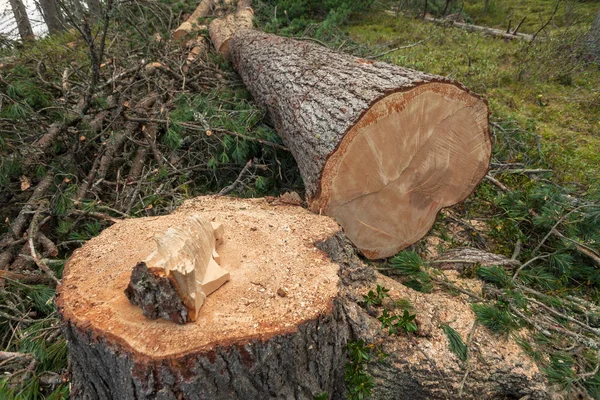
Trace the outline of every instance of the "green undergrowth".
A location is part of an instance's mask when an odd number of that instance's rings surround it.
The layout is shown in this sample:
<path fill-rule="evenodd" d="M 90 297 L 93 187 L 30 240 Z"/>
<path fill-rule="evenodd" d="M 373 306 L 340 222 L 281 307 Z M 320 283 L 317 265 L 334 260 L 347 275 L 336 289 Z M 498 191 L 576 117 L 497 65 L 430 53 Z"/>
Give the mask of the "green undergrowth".
<path fill-rule="evenodd" d="M 518 31 L 525 33 L 535 33 L 551 18 L 557 4 L 557 0 L 537 0 L 533 1 L 513 0 L 489 0 L 487 10 L 485 10 L 485 2 L 481 0 L 464 0 L 457 8 L 462 9 L 463 13 L 469 16 L 470 22 L 480 25 L 488 26 L 493 28 L 506 29 L 510 20 L 513 30 L 524 17 L 526 17 Z M 593 1 L 584 1 L 568 0 L 561 1 L 551 22 L 551 26 L 561 28 L 576 26 L 588 26 L 591 19 L 597 13 L 598 3 Z"/>

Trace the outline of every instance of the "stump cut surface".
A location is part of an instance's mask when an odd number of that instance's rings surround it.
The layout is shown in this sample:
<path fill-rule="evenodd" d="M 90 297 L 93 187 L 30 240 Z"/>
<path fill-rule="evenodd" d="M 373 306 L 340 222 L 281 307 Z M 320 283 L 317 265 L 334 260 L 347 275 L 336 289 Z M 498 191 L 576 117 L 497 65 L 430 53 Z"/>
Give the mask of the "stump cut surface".
<path fill-rule="evenodd" d="M 57 303 L 64 319 L 76 327 L 121 347 L 134 356 L 148 357 L 155 360 L 211 351 L 214 347 L 248 343 L 256 339 L 266 340 L 276 335 L 294 332 L 300 324 L 330 312 L 334 300 L 338 294 L 338 266 L 321 251 L 313 247 L 315 242 L 327 238 L 339 230 L 339 226 L 329 218 L 315 215 L 302 208 L 294 206 L 272 206 L 262 199 L 252 200 L 212 197 L 202 197 L 187 202 L 171 215 L 127 220 L 108 228 L 77 251 L 66 265 Z M 156 248 L 153 235 L 181 222 L 193 212 L 203 212 L 209 219 L 222 223 L 224 228 L 224 240 L 219 249 L 222 267 L 231 272 L 231 281 L 208 297 L 196 322 L 180 326 L 169 321 L 146 319 L 139 308 L 129 303 L 124 293 L 135 265 Z"/>

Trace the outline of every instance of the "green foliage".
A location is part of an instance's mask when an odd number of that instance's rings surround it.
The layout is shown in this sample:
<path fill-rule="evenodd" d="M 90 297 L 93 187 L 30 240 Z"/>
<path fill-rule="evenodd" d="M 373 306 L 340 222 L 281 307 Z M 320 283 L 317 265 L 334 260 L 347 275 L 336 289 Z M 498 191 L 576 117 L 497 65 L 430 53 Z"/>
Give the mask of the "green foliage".
<path fill-rule="evenodd" d="M 371 374 L 370 376 L 366 370 L 367 365 L 374 360 L 381 360 L 388 356 L 375 346 L 367 344 L 364 340 L 360 339 L 355 341 L 351 341 L 347 343 L 346 348 L 348 355 L 348 361 L 345 367 L 345 381 L 347 389 L 347 398 L 350 400 L 361 400 L 369 398 L 374 385 Z"/>
<path fill-rule="evenodd" d="M 498 287 L 505 288 L 511 287 L 513 284 L 512 280 L 505 269 L 499 266 L 483 267 L 483 266 L 477 269 L 477 276 L 485 281 L 492 283 Z"/>
<path fill-rule="evenodd" d="M 314 400 L 328 400 L 329 398 L 329 394 L 326 392 L 322 392 L 324 393 L 320 393 L 314 397 Z"/>
<path fill-rule="evenodd" d="M 412 333 L 417 332 L 418 328 L 415 322 L 416 315 L 408 313 L 408 310 L 404 310 L 402 315 L 398 315 L 392 314 L 386 309 L 384 309 L 381 316 L 377 319 L 382 323 L 382 328 L 387 329 L 390 335 L 395 335 L 401 333 Z"/>
<path fill-rule="evenodd" d="M 507 309 L 503 305 L 483 304 L 472 304 L 471 307 L 476 316 L 477 321 L 495 333 L 499 334 L 502 333 L 507 334 L 517 328 L 517 324 Z"/>
<path fill-rule="evenodd" d="M 468 349 L 458 332 L 448 325 L 444 323 L 441 327 L 447 337 L 449 344 L 450 349 L 461 361 L 466 362 L 468 355 Z"/>
<path fill-rule="evenodd" d="M 0 379 L 0 399 L 66 399 L 68 394 L 68 387 L 62 384 L 53 391 L 41 386 L 39 380 L 41 375 L 65 370 L 67 366 L 67 352 L 66 341 L 60 335 L 60 328 L 53 300 L 55 294 L 53 289 L 43 285 L 28 285 L 6 278 L 5 285 L 6 291 L 0 292 L 0 304 L 3 304 L 3 312 L 9 314 L 17 318 L 26 314 L 28 319 L 35 312 L 40 318 L 32 322 L 23 322 L 18 329 L 11 329 L 3 318 L 0 322 L 0 330 L 3 348 L 7 351 L 23 353 L 29 355 L 25 361 L 31 369 L 18 369 L 12 380 Z"/>
<path fill-rule="evenodd" d="M 47 286 L 43 285 L 33 285 L 24 287 L 24 293 L 32 300 L 35 307 L 39 311 L 46 315 L 47 315 L 53 312 L 55 308 L 53 303 L 55 291 L 51 288 Z"/>
<path fill-rule="evenodd" d="M 549 183 L 528 183 L 519 190 L 499 194 L 495 199 L 501 213 L 501 223 L 493 224 L 491 234 L 500 241 L 514 241 L 515 237 L 525 239 L 524 254 L 526 258 L 532 258 L 545 251 L 546 257 L 533 263 L 520 273 L 520 277 L 524 282 L 546 290 L 555 288 L 561 285 L 573 287 L 588 286 L 593 290 L 600 288 L 600 281 L 597 268 L 592 265 L 590 259 L 578 252 L 574 242 L 586 243 L 593 248 L 600 240 L 600 224 L 598 220 L 598 203 L 600 199 L 596 193 L 589 193 L 585 202 L 581 200 L 575 202 L 568 190 Z M 548 234 L 554 228 L 558 229 L 564 237 Z M 506 277 L 495 277 L 506 283 Z M 492 271 L 483 271 L 488 276 Z"/>
<path fill-rule="evenodd" d="M 404 277 L 409 278 L 402 281 L 404 285 L 417 291 L 426 293 L 432 291 L 433 285 L 430 276 L 422 270 L 424 263 L 419 254 L 414 251 L 406 250 L 393 257 L 389 262 L 389 264 L 393 271 Z"/>
<path fill-rule="evenodd" d="M 322 1 L 312 0 L 272 0 L 264 2 L 263 7 L 258 7 L 256 17 L 260 24 L 264 26 L 264 30 L 286 36 L 291 36 L 299 34 L 306 30 L 310 24 L 321 23 L 315 36 L 320 37 L 324 31 L 331 28 L 342 24 L 347 21 L 352 14 L 359 12 L 364 12 L 370 8 L 373 2 L 372 0 L 363 1 L 357 0 L 326 0 Z"/>
<path fill-rule="evenodd" d="M 362 304 L 366 306 L 366 305 L 375 306 L 381 306 L 384 298 L 389 297 L 388 293 L 390 289 L 378 285 L 376 287 L 376 292 L 370 290 L 367 295 L 363 295 L 363 300 Z"/>
<path fill-rule="evenodd" d="M 557 352 L 551 355 L 549 364 L 542 369 L 550 383 L 560 385 L 563 390 L 568 390 L 573 383 L 578 378 L 573 368 L 575 363 L 573 357 L 566 353 Z"/>
<path fill-rule="evenodd" d="M 22 174 L 22 165 L 16 157 L 2 157 L 0 160 L 0 185 L 4 186 L 8 185 L 10 181 L 16 178 Z"/>
<path fill-rule="evenodd" d="M 418 274 L 421 270 L 424 264 L 419 254 L 414 251 L 407 250 L 400 253 L 393 257 L 390 261 L 390 266 L 396 270 L 399 273 L 403 275 L 411 275 Z"/>
<path fill-rule="evenodd" d="M 169 148 L 201 153 L 205 160 L 207 168 L 222 175 L 233 165 L 238 166 L 234 169 L 238 172 L 249 159 L 270 160 L 277 158 L 279 164 L 277 169 L 269 169 L 256 175 L 253 184 L 242 188 L 241 194 L 248 196 L 271 194 L 276 194 L 276 182 L 282 179 L 281 170 L 293 177 L 294 181 L 300 178 L 295 163 L 289 154 L 261 144 L 260 140 L 282 146 L 281 140 L 270 126 L 266 125 L 264 120 L 265 112 L 248 101 L 249 95 L 247 91 L 240 88 L 222 87 L 210 93 L 179 95 L 175 100 L 175 107 L 170 113 L 168 126 L 162 140 Z M 232 182 L 237 178 L 237 174 L 230 174 L 226 178 Z M 203 187 L 204 191 L 214 190 L 214 186 Z M 226 184 L 221 181 L 221 187 Z"/>
<path fill-rule="evenodd" d="M 411 301 L 410 300 L 401 298 L 395 301 L 395 307 L 402 310 L 406 310 L 410 312 L 414 311 L 414 307 Z"/>

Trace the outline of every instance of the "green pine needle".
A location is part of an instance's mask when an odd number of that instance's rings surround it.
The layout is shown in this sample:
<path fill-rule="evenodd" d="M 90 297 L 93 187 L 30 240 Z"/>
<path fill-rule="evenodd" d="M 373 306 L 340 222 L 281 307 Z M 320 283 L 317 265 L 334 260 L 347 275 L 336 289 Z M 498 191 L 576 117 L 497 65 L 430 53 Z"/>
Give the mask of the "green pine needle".
<path fill-rule="evenodd" d="M 481 323 L 496 334 L 504 333 L 509 333 L 517 327 L 516 323 L 510 313 L 506 310 L 490 304 L 472 304 L 471 307 L 477 318 L 477 321 Z"/>
<path fill-rule="evenodd" d="M 477 274 L 480 278 L 487 282 L 489 282 L 500 288 L 504 288 L 512 286 L 512 281 L 505 269 L 499 266 L 483 267 L 483 266 L 478 269 Z"/>
<path fill-rule="evenodd" d="M 458 332 L 448 325 L 444 324 L 440 326 L 448 338 L 450 350 L 462 361 L 465 362 L 468 356 L 468 349 Z"/>
<path fill-rule="evenodd" d="M 395 271 L 403 275 L 411 276 L 419 273 L 424 263 L 419 254 L 414 251 L 404 251 L 394 256 L 390 261 L 390 266 L 395 269 Z"/>

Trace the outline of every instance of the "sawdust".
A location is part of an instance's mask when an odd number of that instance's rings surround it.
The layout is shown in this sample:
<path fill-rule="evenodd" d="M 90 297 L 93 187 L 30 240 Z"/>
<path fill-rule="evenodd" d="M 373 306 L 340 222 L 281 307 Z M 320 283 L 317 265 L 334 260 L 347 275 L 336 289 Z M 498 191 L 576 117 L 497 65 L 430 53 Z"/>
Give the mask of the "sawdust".
<path fill-rule="evenodd" d="M 101 235 L 91 240 L 74 254 L 66 265 L 57 303 L 65 320 L 106 340 L 108 344 L 116 344 L 126 348 L 132 354 L 153 359 L 168 358 L 193 352 L 209 351 L 216 346 L 225 346 L 232 343 L 243 344 L 255 339 L 267 339 L 275 335 L 295 331 L 299 324 L 330 311 L 333 299 L 338 295 L 338 265 L 334 263 L 322 252 L 314 247 L 315 242 L 329 237 L 340 229 L 332 219 L 313 214 L 300 207 L 285 205 L 273 206 L 261 199 L 237 199 L 221 197 L 202 197 L 188 201 L 172 214 L 167 216 L 125 220 L 103 231 Z M 224 242 L 219 248 L 221 266 L 231 272 L 231 281 L 208 297 L 195 323 L 179 325 L 163 320 L 147 320 L 140 309 L 130 304 L 124 294 L 133 266 L 155 248 L 154 234 L 180 222 L 196 211 L 203 213 L 211 220 L 222 223 L 225 229 Z"/>

